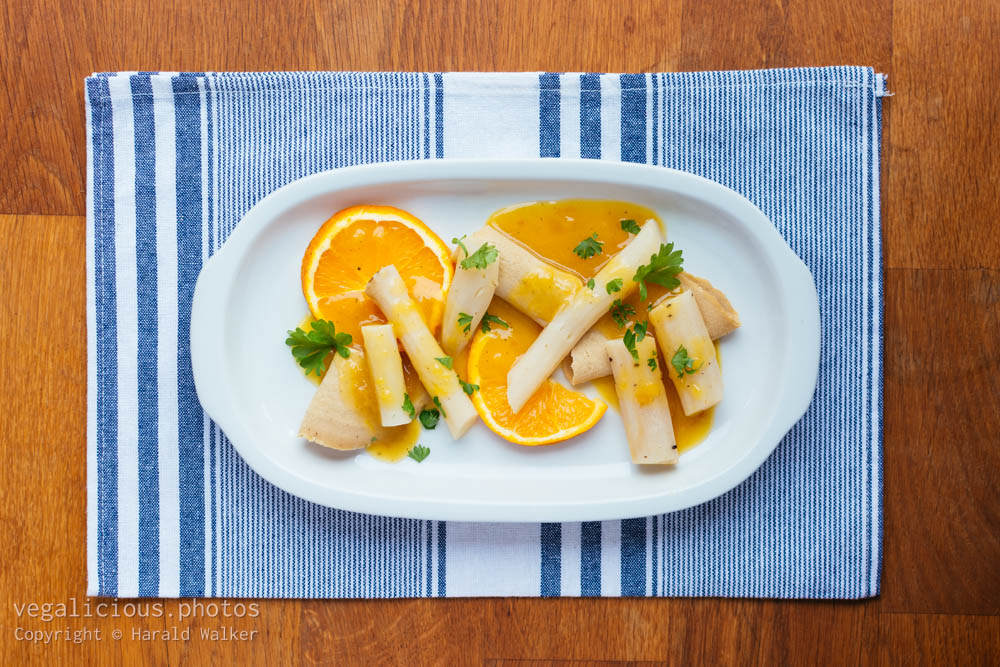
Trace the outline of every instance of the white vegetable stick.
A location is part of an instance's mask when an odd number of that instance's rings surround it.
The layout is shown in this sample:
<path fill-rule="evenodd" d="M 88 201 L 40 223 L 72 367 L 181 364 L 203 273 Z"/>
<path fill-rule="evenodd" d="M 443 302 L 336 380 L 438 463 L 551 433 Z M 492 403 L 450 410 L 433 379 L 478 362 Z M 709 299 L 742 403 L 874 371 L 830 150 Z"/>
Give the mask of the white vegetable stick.
<path fill-rule="evenodd" d="M 394 327 L 423 385 L 432 396 L 436 396 L 441 404 L 441 412 L 454 439 L 461 438 L 478 416 L 471 401 L 462 388 L 455 372 L 437 360 L 446 356 L 429 330 L 395 266 L 389 265 L 379 270 L 371 279 L 366 287 L 366 292 L 376 303 Z"/>
<path fill-rule="evenodd" d="M 714 346 L 694 297 L 690 291 L 683 291 L 677 296 L 670 298 L 650 311 L 650 317 L 663 353 L 666 369 L 677 390 L 685 414 L 690 415 L 714 406 L 721 400 L 723 393 L 723 381 Z M 672 365 L 672 358 L 683 345 L 694 368 L 699 369 L 692 374 L 684 373 L 680 378 Z"/>
<path fill-rule="evenodd" d="M 453 356 L 458 354 L 470 340 L 490 304 L 498 284 L 500 258 L 487 265 L 485 269 L 463 269 L 459 262 L 466 257 L 463 251 L 459 247 L 455 253 L 456 267 L 455 274 L 447 296 L 442 327 L 441 344 L 447 354 Z M 472 320 L 465 324 L 459 324 L 458 319 L 461 314 L 469 315 Z"/>
<path fill-rule="evenodd" d="M 675 464 L 679 458 L 665 389 L 659 367 L 651 369 L 648 364 L 648 358 L 657 359 L 656 345 L 652 336 L 648 334 L 635 345 L 640 360 L 634 359 L 622 340 L 618 339 L 605 342 L 605 347 L 612 369 L 622 417 L 633 462 L 639 464 Z"/>
<path fill-rule="evenodd" d="M 623 299 L 636 289 L 636 283 L 631 280 L 638 267 L 646 262 L 657 252 L 662 241 L 662 235 L 658 224 L 647 224 L 594 278 L 594 289 L 581 287 L 567 305 L 560 310 L 523 355 L 515 362 L 508 375 L 508 401 L 513 411 L 518 412 L 576 344 L 608 309 L 616 299 Z M 619 278 L 623 283 L 620 291 L 608 294 L 606 284 Z"/>
<path fill-rule="evenodd" d="M 376 399 L 379 408 L 381 425 L 386 427 L 403 425 L 412 421 L 412 417 L 402 407 L 406 394 L 406 388 L 401 359 L 392 324 L 362 326 L 361 331 L 364 343 L 365 355 L 374 387 Z"/>
<path fill-rule="evenodd" d="M 567 303 L 582 285 L 582 281 L 574 275 L 547 263 L 499 230 L 487 225 L 469 237 L 466 243 L 471 247 L 486 242 L 496 246 L 499 252 L 499 273 L 496 294 L 520 311 L 544 325 Z"/>
<path fill-rule="evenodd" d="M 740 326 L 740 321 L 737 313 L 723 293 L 716 288 L 708 281 L 685 271 L 677 275 L 682 288 L 692 292 L 706 325 L 710 337 L 715 340 L 730 333 Z M 590 380 L 611 374 L 611 368 L 604 347 L 607 338 L 596 329 L 591 329 L 572 350 L 564 365 L 564 371 L 572 385 L 577 385 Z"/>

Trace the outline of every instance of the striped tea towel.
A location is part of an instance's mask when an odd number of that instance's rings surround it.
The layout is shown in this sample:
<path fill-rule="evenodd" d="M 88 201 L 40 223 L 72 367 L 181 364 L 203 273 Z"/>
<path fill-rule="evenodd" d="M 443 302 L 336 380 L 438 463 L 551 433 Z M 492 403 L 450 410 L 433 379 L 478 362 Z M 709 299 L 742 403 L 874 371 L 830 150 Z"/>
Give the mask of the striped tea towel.
<path fill-rule="evenodd" d="M 441 596 L 705 596 L 855 598 L 878 594 L 881 557 L 882 296 L 879 217 L 880 98 L 885 94 L 883 77 L 866 68 L 838 68 L 661 74 L 293 73 L 104 73 L 87 78 L 88 208 L 88 573 L 90 594 L 108 596 L 428 597 Z M 403 520 L 355 514 L 313 505 L 276 489 L 250 470 L 198 404 L 192 379 L 189 332 L 192 292 L 200 269 L 257 200 L 292 180 L 330 168 L 387 160 L 535 156 L 624 160 L 672 167 L 705 176 L 744 194 L 767 214 L 816 277 L 822 321 L 822 360 L 813 406 L 756 474 L 728 494 L 687 511 L 624 521 L 514 525 Z"/>

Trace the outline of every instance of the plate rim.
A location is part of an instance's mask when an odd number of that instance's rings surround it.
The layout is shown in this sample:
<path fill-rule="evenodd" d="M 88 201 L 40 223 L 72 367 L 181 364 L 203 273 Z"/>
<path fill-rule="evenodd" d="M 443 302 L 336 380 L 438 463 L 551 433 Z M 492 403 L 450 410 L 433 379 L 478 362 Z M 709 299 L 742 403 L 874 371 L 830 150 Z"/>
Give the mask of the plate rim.
<path fill-rule="evenodd" d="M 291 494 L 317 504 L 362 513 L 412 519 L 503 522 L 608 520 L 649 516 L 682 510 L 717 498 L 741 484 L 767 460 L 787 432 L 802 418 L 814 398 L 820 362 L 820 323 L 818 295 L 812 273 L 761 210 L 741 194 L 721 184 L 691 173 L 660 166 L 599 160 L 560 158 L 496 159 L 478 158 L 394 161 L 332 169 L 305 176 L 280 187 L 261 199 L 243 216 L 223 246 L 204 263 L 197 280 L 191 305 L 190 348 L 193 378 L 198 399 L 206 415 L 219 426 L 248 465 L 265 480 Z M 493 180 L 530 180 L 534 178 L 606 183 L 664 190 L 664 179 L 683 187 L 697 199 L 707 200 L 732 212 L 759 242 L 778 274 L 790 278 L 780 282 L 790 308 L 788 323 L 790 344 L 786 353 L 797 372 L 790 375 L 762 436 L 719 475 L 681 492 L 607 501 L 532 504 L 446 501 L 421 499 L 402 502 L 391 497 L 345 490 L 299 477 L 264 453 L 244 427 L 224 379 L 226 362 L 221 337 L 209 335 L 220 327 L 243 253 L 279 214 L 317 195 L 365 186 L 406 182 Z M 707 189 L 713 198 L 701 197 Z"/>

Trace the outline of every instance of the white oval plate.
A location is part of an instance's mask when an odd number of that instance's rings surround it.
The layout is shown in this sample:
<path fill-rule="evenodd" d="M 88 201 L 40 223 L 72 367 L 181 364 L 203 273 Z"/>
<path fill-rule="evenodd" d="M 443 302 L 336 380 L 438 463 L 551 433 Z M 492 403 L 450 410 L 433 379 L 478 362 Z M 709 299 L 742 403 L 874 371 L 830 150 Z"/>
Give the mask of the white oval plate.
<path fill-rule="evenodd" d="M 658 167 L 592 160 L 538 159 L 530 160 L 448 160 L 387 163 L 334 170 L 299 179 L 270 194 L 247 213 L 223 247 L 203 268 L 196 286 L 191 317 L 191 352 L 198 399 L 252 468 L 270 482 L 291 493 L 316 503 L 365 513 L 437 520 L 521 521 L 577 521 L 637 517 L 683 509 L 717 497 L 743 481 L 760 466 L 809 405 L 817 379 L 820 334 L 817 296 L 812 276 L 761 211 L 736 192 L 695 175 Z M 443 425 L 420 438 L 433 452 L 424 462 L 381 463 L 362 452 L 338 453 L 296 438 L 298 425 L 316 387 L 303 376 L 283 340 L 308 312 L 300 290 L 300 257 L 317 228 L 335 212 L 355 204 L 387 204 L 412 212 L 445 239 L 478 229 L 493 211 L 517 202 L 575 197 L 618 199 L 639 203 L 660 212 L 669 238 L 684 250 L 686 268 L 719 286 L 739 311 L 743 326 L 721 342 L 725 394 L 709 436 L 671 468 L 631 465 L 620 415 L 611 409 L 590 432 L 559 445 L 531 448 L 508 444 L 478 422 L 461 441 L 452 441 Z"/>

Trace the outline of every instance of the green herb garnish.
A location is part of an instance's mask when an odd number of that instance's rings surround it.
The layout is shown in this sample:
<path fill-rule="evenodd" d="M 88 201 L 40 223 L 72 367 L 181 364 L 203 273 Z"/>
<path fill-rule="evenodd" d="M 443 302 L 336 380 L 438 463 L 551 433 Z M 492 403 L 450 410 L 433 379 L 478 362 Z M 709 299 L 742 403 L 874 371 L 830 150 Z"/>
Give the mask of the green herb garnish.
<path fill-rule="evenodd" d="M 436 426 L 439 420 L 440 412 L 435 409 L 422 409 L 419 415 L 419 419 L 424 428 L 432 431 Z"/>
<path fill-rule="evenodd" d="M 623 343 L 630 353 L 637 365 L 638 365 L 639 357 L 636 345 L 637 336 L 634 330 L 630 328 L 626 330 L 623 339 Z"/>
<path fill-rule="evenodd" d="M 466 270 L 473 269 L 484 269 L 490 264 L 497 260 L 498 256 L 498 251 L 496 247 L 487 243 L 485 243 L 469 256 L 466 250 L 467 257 L 460 262 L 461 268 Z"/>
<path fill-rule="evenodd" d="M 693 366 L 695 360 L 688 355 L 688 352 L 684 346 L 680 345 L 674 354 L 671 360 L 671 364 L 678 375 L 678 379 L 682 379 L 685 374 L 694 374 L 704 365 L 700 363 L 697 367 Z"/>
<path fill-rule="evenodd" d="M 680 282 L 675 276 L 683 270 L 683 259 L 681 250 L 674 250 L 674 243 L 660 244 L 660 250 L 651 256 L 649 263 L 638 268 L 633 277 L 633 281 L 639 284 L 640 294 L 640 300 L 645 300 L 647 296 L 646 282 L 657 284 L 662 286 L 668 290 L 672 290 L 679 286 Z"/>
<path fill-rule="evenodd" d="M 337 333 L 332 322 L 320 319 L 311 322 L 311 329 L 308 333 L 298 327 L 294 331 L 288 330 L 285 344 L 290 346 L 293 356 L 302 368 L 306 369 L 306 374 L 313 370 L 320 377 L 327 370 L 324 361 L 327 354 L 334 352 L 344 358 L 348 358 L 350 354 L 349 346 L 352 341 L 352 335 L 344 333 Z"/>
<path fill-rule="evenodd" d="M 645 338 L 648 328 L 648 322 L 637 323 L 638 322 L 634 324 L 633 328 L 636 334 L 636 340 L 641 341 Z"/>
<path fill-rule="evenodd" d="M 432 400 L 439 410 L 440 410 L 441 416 L 447 418 L 447 414 L 440 401 L 438 397 L 434 396 Z"/>
<path fill-rule="evenodd" d="M 412 420 L 416 416 L 415 409 L 410 397 L 409 397 L 408 393 L 405 393 L 402 408 L 409 416 Z"/>
<path fill-rule="evenodd" d="M 446 357 L 435 358 L 436 362 L 437 361 L 450 370 L 453 368 L 453 361 L 451 357 L 445 356 Z"/>
<path fill-rule="evenodd" d="M 635 310 L 631 305 L 623 303 L 621 299 L 615 299 L 610 309 L 610 313 L 618 328 L 622 328 L 625 327 L 629 317 L 635 315 Z"/>
<path fill-rule="evenodd" d="M 608 294 L 610 294 L 618 292 L 622 289 L 623 281 L 621 278 L 617 278 L 610 281 L 606 284 L 606 290 Z"/>
<path fill-rule="evenodd" d="M 468 314 L 460 312 L 457 321 L 458 325 L 462 327 L 465 334 L 469 333 L 471 328 L 472 316 Z"/>
<path fill-rule="evenodd" d="M 458 246 L 462 249 L 466 258 L 470 255 L 467 248 L 464 244 L 463 241 L 466 235 L 462 235 L 461 237 L 453 237 L 452 242 Z"/>
<path fill-rule="evenodd" d="M 491 323 L 498 325 L 504 328 L 509 328 L 509 324 L 499 317 L 491 314 L 487 311 L 482 320 L 480 325 L 482 333 L 487 333 L 491 331 Z"/>
<path fill-rule="evenodd" d="M 471 396 L 474 392 L 480 389 L 479 385 L 466 382 L 463 380 L 459 379 L 461 385 L 465 393 Z"/>
<path fill-rule="evenodd" d="M 588 289 L 593 290 L 595 286 L 595 282 L 594 278 L 591 278 L 587 280 L 586 285 Z"/>
<path fill-rule="evenodd" d="M 647 364 L 650 369 L 654 371 L 657 369 L 657 360 L 656 356 L 652 356 L 647 360 Z"/>
<path fill-rule="evenodd" d="M 412 459 L 413 459 L 419 463 L 428 457 L 430 453 L 430 448 L 422 445 L 416 445 L 408 452 L 407 456 Z"/>
<path fill-rule="evenodd" d="M 631 234 L 640 234 L 641 228 L 635 220 L 629 219 L 625 219 L 620 222 L 622 230 L 623 230 Z"/>
<path fill-rule="evenodd" d="M 603 242 L 597 240 L 597 233 L 593 233 L 590 237 L 583 239 L 572 251 L 583 259 L 588 259 L 602 252 L 603 246 Z"/>

